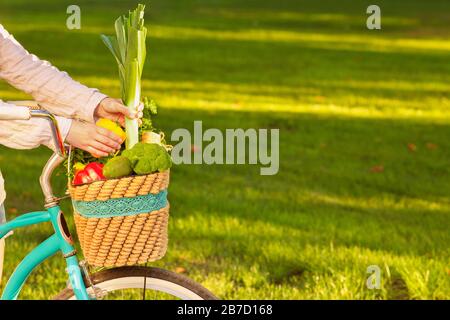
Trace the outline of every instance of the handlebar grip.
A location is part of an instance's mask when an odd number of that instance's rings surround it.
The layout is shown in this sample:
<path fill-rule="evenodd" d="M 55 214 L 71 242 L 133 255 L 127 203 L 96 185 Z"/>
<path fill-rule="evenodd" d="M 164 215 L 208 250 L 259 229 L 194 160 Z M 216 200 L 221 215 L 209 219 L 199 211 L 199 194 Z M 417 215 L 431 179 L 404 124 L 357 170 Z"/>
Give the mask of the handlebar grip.
<path fill-rule="evenodd" d="M 3 107 L 0 107 L 0 120 L 29 120 L 31 117 L 30 109 L 26 107 L 12 107 L 7 106 Z"/>

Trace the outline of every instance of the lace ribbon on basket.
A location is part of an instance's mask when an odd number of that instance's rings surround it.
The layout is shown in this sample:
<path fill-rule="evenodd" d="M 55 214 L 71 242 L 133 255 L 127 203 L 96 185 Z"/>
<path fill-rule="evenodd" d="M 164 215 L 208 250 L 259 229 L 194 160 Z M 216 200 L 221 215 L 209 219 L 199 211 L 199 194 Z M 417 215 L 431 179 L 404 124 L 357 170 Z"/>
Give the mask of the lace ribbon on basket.
<path fill-rule="evenodd" d="M 107 218 L 121 216 L 127 216 L 150 212 L 162 209 L 167 206 L 167 190 L 163 190 L 157 194 L 151 194 L 129 198 L 110 199 L 103 201 L 98 200 L 92 201 L 80 201 L 72 200 L 74 209 L 81 215 L 87 218 Z"/>

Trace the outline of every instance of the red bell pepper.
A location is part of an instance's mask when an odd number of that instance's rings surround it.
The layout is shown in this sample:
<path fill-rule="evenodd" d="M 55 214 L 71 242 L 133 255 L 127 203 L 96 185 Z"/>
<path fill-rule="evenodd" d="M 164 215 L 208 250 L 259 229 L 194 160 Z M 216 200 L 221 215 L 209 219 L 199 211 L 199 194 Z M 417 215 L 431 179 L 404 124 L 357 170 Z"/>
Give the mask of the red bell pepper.
<path fill-rule="evenodd" d="M 104 165 L 100 163 L 94 162 L 87 164 L 86 167 L 84 169 L 92 180 L 92 181 L 96 181 L 105 179 L 104 175 L 103 174 L 103 169 Z"/>
<path fill-rule="evenodd" d="M 89 176 L 84 170 L 81 170 L 76 173 L 74 178 L 73 181 L 73 185 L 80 185 L 86 183 L 92 182 L 92 180 Z"/>
<path fill-rule="evenodd" d="M 95 162 L 93 162 L 88 164 L 85 168 L 76 172 L 73 181 L 73 185 L 78 185 L 92 182 L 105 179 L 105 178 L 103 174 L 103 166 L 105 165 Z"/>

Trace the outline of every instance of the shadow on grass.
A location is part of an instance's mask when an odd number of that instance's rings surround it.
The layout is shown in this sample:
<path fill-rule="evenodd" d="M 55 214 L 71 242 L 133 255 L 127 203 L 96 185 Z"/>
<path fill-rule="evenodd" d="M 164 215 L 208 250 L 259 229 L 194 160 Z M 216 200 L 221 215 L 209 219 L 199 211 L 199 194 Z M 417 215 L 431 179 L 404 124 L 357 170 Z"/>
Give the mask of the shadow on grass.
<path fill-rule="evenodd" d="M 147 13 L 147 20 L 151 23 L 165 23 L 181 27 L 198 27 L 219 30 L 227 29 L 232 30 L 254 28 L 269 28 L 289 30 L 325 30 L 329 32 L 341 32 L 342 30 L 356 32 L 367 31 L 365 27 L 367 4 L 348 0 L 337 3 L 333 1 L 323 1 L 319 2 L 307 0 L 259 1 L 172 1 L 155 0 L 150 3 Z M 435 1 L 433 6 L 428 6 L 418 1 L 410 1 L 407 11 L 401 2 L 386 1 L 380 0 L 378 4 L 388 15 L 383 18 L 383 28 L 385 33 L 404 31 L 414 32 L 425 27 L 446 25 L 446 17 L 444 13 L 449 8 L 444 1 Z M 30 23 L 30 19 L 38 17 L 43 21 L 65 21 L 65 9 L 72 3 L 68 0 L 45 0 L 40 2 L 3 0 L 1 7 L 0 17 L 8 18 L 16 12 L 22 12 L 16 19 L 23 23 Z M 137 2 L 129 0 L 81 0 L 76 3 L 82 8 L 83 18 L 86 25 L 102 23 L 108 23 L 134 6 Z"/>

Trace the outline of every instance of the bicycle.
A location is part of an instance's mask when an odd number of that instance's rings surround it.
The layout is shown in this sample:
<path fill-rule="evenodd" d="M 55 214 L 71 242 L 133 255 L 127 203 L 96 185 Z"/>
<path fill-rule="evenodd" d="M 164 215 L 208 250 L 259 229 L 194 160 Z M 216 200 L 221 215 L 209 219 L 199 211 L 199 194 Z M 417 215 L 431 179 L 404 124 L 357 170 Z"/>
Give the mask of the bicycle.
<path fill-rule="evenodd" d="M 117 267 L 90 274 L 84 261 L 79 262 L 72 237 L 62 211 L 59 205 L 60 198 L 54 196 L 50 181 L 53 171 L 67 158 L 67 150 L 61 137 L 56 119 L 52 114 L 39 108 L 38 103 L 27 101 L 12 102 L 16 107 L 0 107 L 0 120 L 28 120 L 34 117 L 48 120 L 52 133 L 53 142 L 56 150 L 44 167 L 39 180 L 45 199 L 44 210 L 24 214 L 0 226 L 0 239 L 6 239 L 16 229 L 49 222 L 53 227 L 55 233 L 29 253 L 16 268 L 5 286 L 1 299 L 6 300 L 17 299 L 28 277 L 37 266 L 58 252 L 62 253 L 67 265 L 68 281 L 68 287 L 61 291 L 54 299 L 66 300 L 73 299 L 83 300 L 100 299 L 134 298 L 140 293 L 145 300 L 148 295 L 147 291 L 153 292 L 153 298 L 176 298 L 186 300 L 212 300 L 217 299 L 209 290 L 185 276 L 161 268 L 139 266 Z"/>

